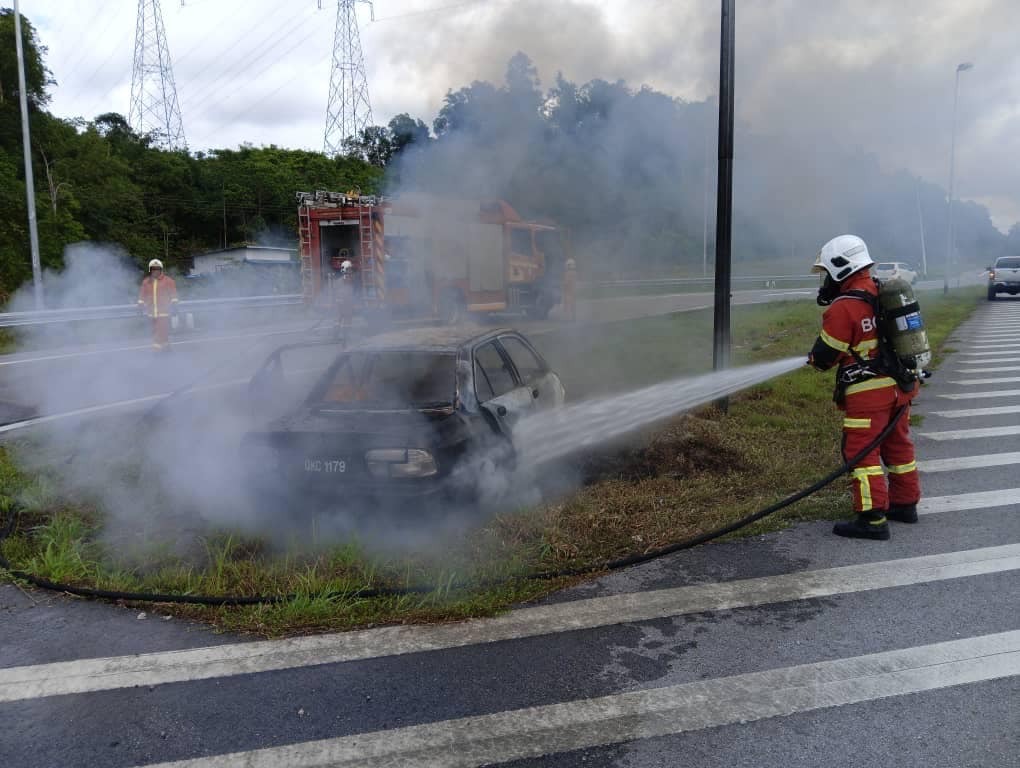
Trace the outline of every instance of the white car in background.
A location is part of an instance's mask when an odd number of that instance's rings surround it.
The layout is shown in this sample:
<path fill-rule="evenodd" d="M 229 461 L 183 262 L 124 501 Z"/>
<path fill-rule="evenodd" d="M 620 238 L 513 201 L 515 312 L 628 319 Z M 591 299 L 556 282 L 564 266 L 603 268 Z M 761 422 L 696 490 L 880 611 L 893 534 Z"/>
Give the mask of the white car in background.
<path fill-rule="evenodd" d="M 880 280 L 897 279 L 901 279 L 912 285 L 917 281 L 918 273 L 907 264 L 899 262 L 881 262 L 874 265 L 873 272 L 874 277 Z"/>

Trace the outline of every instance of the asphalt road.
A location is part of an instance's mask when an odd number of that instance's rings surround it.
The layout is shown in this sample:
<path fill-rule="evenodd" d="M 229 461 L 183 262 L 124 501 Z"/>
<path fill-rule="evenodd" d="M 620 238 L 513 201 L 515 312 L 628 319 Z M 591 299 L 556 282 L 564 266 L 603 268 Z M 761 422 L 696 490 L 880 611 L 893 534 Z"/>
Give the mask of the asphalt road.
<path fill-rule="evenodd" d="M 914 411 L 924 417 L 915 431 L 925 496 L 919 525 L 895 525 L 889 542 L 850 541 L 833 537 L 828 523 L 805 523 L 783 532 L 702 547 L 608 576 L 493 620 L 428 628 L 394 627 L 287 641 L 253 642 L 118 608 L 0 586 L 0 723 L 0 766 L 116 766 L 184 763 L 191 767 L 303 765 L 726 766 L 1016 766 L 1020 747 L 1020 472 L 1020 370 L 1020 309 L 1020 299 L 988 303 L 955 334 L 955 347 L 923 391 Z"/>
<path fill-rule="evenodd" d="M 274 349 L 280 345 L 330 336 L 329 323 L 318 324 L 315 317 L 251 329 L 176 336 L 171 355 L 156 354 L 144 337 L 63 348 L 55 347 L 0 356 L 0 436 L 20 431 L 19 427 L 8 427 L 6 434 L 2 425 L 69 413 L 69 418 L 81 418 L 81 409 L 97 409 L 85 415 L 92 417 L 126 407 L 144 407 L 154 398 L 196 381 L 200 388 L 242 387 Z M 712 307 L 712 293 L 684 293 L 642 297 L 617 297 L 579 302 L 577 323 L 584 325 L 619 321 Z M 770 289 L 734 292 L 733 303 L 739 305 L 808 298 L 813 292 L 802 289 Z M 513 325 L 531 334 L 540 334 L 564 327 L 555 312 L 548 322 L 532 322 L 510 317 L 493 319 L 491 323 Z"/>

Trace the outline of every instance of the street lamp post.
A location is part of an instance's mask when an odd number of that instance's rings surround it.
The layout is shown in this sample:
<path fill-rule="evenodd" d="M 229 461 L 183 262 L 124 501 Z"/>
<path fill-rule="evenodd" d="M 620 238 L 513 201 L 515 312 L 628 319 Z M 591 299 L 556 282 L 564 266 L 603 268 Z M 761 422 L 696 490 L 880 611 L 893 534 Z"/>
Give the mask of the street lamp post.
<path fill-rule="evenodd" d="M 954 249 L 953 216 L 954 183 L 955 167 L 955 141 L 960 73 L 972 68 L 973 64 L 969 62 L 964 62 L 957 65 L 955 78 L 952 126 L 949 186 L 948 197 L 947 249 L 946 253 L 944 283 L 944 294 L 948 294 L 949 286 L 949 275 L 952 256 Z"/>
<path fill-rule="evenodd" d="M 31 153 L 29 118 L 23 46 L 21 31 L 19 1 L 14 0 L 14 17 L 20 110 L 21 114 L 26 194 L 34 295 L 36 309 L 44 309 L 44 297 L 41 270 L 35 199 L 34 180 Z"/>

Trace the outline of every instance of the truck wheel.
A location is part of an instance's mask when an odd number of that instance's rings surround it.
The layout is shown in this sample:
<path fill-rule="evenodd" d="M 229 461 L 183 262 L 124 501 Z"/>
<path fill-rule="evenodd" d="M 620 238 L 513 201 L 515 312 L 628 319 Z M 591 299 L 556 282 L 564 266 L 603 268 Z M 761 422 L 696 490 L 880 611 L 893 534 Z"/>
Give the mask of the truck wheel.
<path fill-rule="evenodd" d="M 534 304 L 527 309 L 527 314 L 529 318 L 537 320 L 543 320 L 547 319 L 553 305 L 553 301 L 548 295 L 540 294 L 536 299 Z"/>
<path fill-rule="evenodd" d="M 453 290 L 444 294 L 440 302 L 439 311 L 439 320 L 444 325 L 452 325 L 462 321 L 466 313 L 466 306 L 462 294 L 458 291 Z"/>

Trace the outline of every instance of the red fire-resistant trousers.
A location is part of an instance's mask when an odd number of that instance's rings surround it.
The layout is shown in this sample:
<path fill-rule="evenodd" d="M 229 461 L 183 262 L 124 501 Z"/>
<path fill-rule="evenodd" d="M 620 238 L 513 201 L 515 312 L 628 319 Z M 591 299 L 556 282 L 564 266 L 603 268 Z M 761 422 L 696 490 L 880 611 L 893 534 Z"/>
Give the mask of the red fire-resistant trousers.
<path fill-rule="evenodd" d="M 167 316 L 152 317 L 153 327 L 153 347 L 158 350 L 164 350 L 169 348 L 169 342 L 170 318 Z"/>
<path fill-rule="evenodd" d="M 918 503 L 921 494 L 913 444 L 909 432 L 910 403 L 914 395 L 895 387 L 896 399 L 892 405 L 878 409 L 857 409 L 848 402 L 843 425 L 843 456 L 848 461 L 857 455 L 882 432 L 901 405 L 906 408 L 887 438 L 855 465 L 850 476 L 854 509 L 858 513 L 887 510 L 891 506 L 905 506 Z"/>

